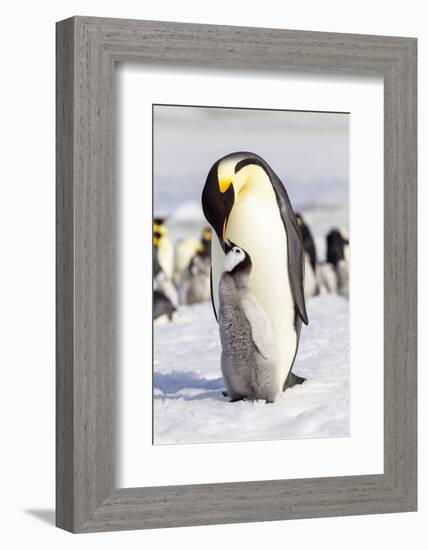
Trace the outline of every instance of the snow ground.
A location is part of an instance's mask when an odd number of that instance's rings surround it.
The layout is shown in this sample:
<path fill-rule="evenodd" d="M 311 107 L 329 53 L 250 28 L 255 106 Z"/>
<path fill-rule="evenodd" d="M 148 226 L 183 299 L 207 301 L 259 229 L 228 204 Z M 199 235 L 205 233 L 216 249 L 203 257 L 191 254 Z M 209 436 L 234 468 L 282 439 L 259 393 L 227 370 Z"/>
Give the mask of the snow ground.
<path fill-rule="evenodd" d="M 303 326 L 298 354 L 292 371 L 308 379 L 303 385 L 292 388 L 281 394 L 274 404 L 246 401 L 231 403 L 221 394 L 224 388 L 220 367 L 220 344 L 217 326 L 210 303 L 199 304 L 191 306 L 181 306 L 174 321 L 166 324 L 154 324 L 154 444 L 162 444 L 327 437 L 342 437 L 350 434 L 349 399 L 350 372 L 348 356 L 348 301 L 332 293 L 310 298 L 307 304 L 310 322 L 308 327 Z"/>

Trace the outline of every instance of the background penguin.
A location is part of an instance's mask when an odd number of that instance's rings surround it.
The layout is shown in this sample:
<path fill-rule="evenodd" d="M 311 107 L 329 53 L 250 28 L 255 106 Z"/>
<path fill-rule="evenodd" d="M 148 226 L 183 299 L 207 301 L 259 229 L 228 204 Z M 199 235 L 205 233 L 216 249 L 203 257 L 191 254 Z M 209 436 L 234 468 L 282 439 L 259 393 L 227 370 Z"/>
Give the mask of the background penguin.
<path fill-rule="evenodd" d="M 245 250 L 228 241 L 225 245 L 224 271 L 221 277 L 219 287 L 219 329 L 222 346 L 221 367 L 224 381 L 230 401 L 236 401 L 244 398 L 263 399 L 267 402 L 273 402 L 282 388 L 281 370 L 278 365 L 278 355 L 275 336 L 270 320 L 248 285 L 252 266 L 251 259 Z"/>
<path fill-rule="evenodd" d="M 267 163 L 255 153 L 241 152 L 228 155 L 217 161 L 210 170 L 202 194 L 202 204 L 204 215 L 216 234 L 212 242 L 212 298 L 214 310 L 217 318 L 219 306 L 219 284 L 223 269 L 224 254 L 223 245 L 226 238 L 238 243 L 251 257 L 253 265 L 248 284 L 273 326 L 279 355 L 278 362 L 284 389 L 303 380 L 291 373 L 297 351 L 302 321 L 308 323 L 303 285 L 304 273 L 304 257 L 301 233 L 287 193 L 282 183 Z"/>
<path fill-rule="evenodd" d="M 342 227 L 339 231 L 342 237 L 344 245 L 344 257 L 345 261 L 349 264 L 349 237 L 347 231 L 344 229 Z"/>
<path fill-rule="evenodd" d="M 349 298 L 349 264 L 344 260 L 340 260 L 336 269 L 338 285 L 338 293 L 346 298 Z"/>
<path fill-rule="evenodd" d="M 305 264 L 304 275 L 304 289 L 305 299 L 307 299 L 318 294 L 319 290 L 318 282 L 316 274 L 316 270 L 314 271 L 311 264 L 309 254 L 305 252 L 304 255 Z"/>
<path fill-rule="evenodd" d="M 207 301 L 210 299 L 210 259 L 202 254 L 198 253 L 191 260 L 186 273 L 183 277 L 179 292 L 180 299 L 180 303 L 190 305 Z"/>
<path fill-rule="evenodd" d="M 345 260 L 345 256 L 347 256 L 347 249 L 349 245 L 349 239 L 344 237 L 340 230 L 335 228 L 328 233 L 326 238 L 327 248 L 327 261 L 335 267 L 337 267 L 339 260 Z"/>
<path fill-rule="evenodd" d="M 310 264 L 315 274 L 317 262 L 317 256 L 315 243 L 311 232 L 308 226 L 303 219 L 302 215 L 300 213 L 296 213 L 296 220 L 300 230 L 301 231 L 303 248 L 308 255 L 310 259 Z"/>
<path fill-rule="evenodd" d="M 182 239 L 178 242 L 175 249 L 174 268 L 174 281 L 177 286 L 179 286 L 182 279 L 188 268 L 193 257 L 202 250 L 201 242 L 196 237 L 189 237 L 191 238 Z"/>
<path fill-rule="evenodd" d="M 296 213 L 296 220 L 302 235 L 302 240 L 305 256 L 304 285 L 305 299 L 317 295 L 319 291 L 317 276 L 317 256 L 315 243 L 311 231 L 300 213 Z"/>
<path fill-rule="evenodd" d="M 165 277 L 165 275 L 163 271 L 160 267 L 158 263 L 155 254 L 153 257 L 153 290 L 159 292 L 165 296 L 172 304 L 176 308 L 178 305 L 178 295 L 177 290 L 173 283 Z"/>
<path fill-rule="evenodd" d="M 163 318 L 167 319 L 171 321 L 173 319 L 173 315 L 176 309 L 166 295 L 157 290 L 154 290 L 153 297 L 153 320 L 159 322 Z"/>
<path fill-rule="evenodd" d="M 325 262 L 319 266 L 317 274 L 318 278 L 318 285 L 320 292 L 325 293 L 337 293 L 338 288 L 338 284 L 336 271 L 333 265 L 327 262 Z"/>
<path fill-rule="evenodd" d="M 210 227 L 205 227 L 202 232 L 201 241 L 201 250 L 200 252 L 202 256 L 209 258 L 211 258 L 211 248 L 212 236 L 212 232 Z"/>
<path fill-rule="evenodd" d="M 174 248 L 169 238 L 168 231 L 165 223 L 165 219 L 157 217 L 153 221 L 153 241 L 155 248 L 155 252 L 157 256 L 157 260 L 163 272 L 168 280 L 172 280 L 173 276 L 174 258 Z"/>
<path fill-rule="evenodd" d="M 327 245 L 327 262 L 333 266 L 336 272 L 337 280 L 337 289 L 339 293 L 347 297 L 349 293 L 349 238 L 343 234 L 340 230 L 335 228 L 330 231 L 326 237 Z"/>
<path fill-rule="evenodd" d="M 201 257 L 206 258 L 210 261 L 211 257 L 211 230 L 209 227 L 205 227 L 202 232 L 200 240 L 193 237 L 182 239 L 178 242 L 175 249 L 174 268 L 174 281 L 177 286 L 180 286 L 182 279 L 186 277 L 188 269 L 193 258 L 197 255 Z"/>
<path fill-rule="evenodd" d="M 326 262 L 320 265 L 318 269 L 318 284 L 322 292 L 337 293 L 348 298 L 349 292 L 349 239 L 343 232 L 334 227 L 326 236 L 326 245 L 327 249 L 326 256 Z"/>

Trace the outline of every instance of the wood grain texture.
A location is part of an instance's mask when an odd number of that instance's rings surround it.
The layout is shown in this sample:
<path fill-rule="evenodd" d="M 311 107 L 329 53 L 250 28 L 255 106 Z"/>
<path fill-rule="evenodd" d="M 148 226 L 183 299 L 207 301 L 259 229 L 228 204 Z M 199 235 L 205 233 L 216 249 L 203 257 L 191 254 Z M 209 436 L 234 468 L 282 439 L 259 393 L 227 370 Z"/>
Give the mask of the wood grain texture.
<path fill-rule="evenodd" d="M 73 303 L 74 289 L 73 271 L 74 259 L 73 227 L 74 177 L 74 59 L 74 23 L 59 24 L 56 39 L 56 57 L 57 61 L 56 84 L 57 101 L 56 118 L 56 293 L 56 521 L 58 526 L 72 531 L 74 524 L 74 438 L 73 433 L 74 411 L 74 351 L 73 347 L 74 321 Z"/>
<path fill-rule="evenodd" d="M 296 518 L 409 511 L 416 510 L 417 488 L 416 407 L 416 150 L 416 39 L 407 38 L 326 33 L 158 22 L 77 17 L 57 23 L 57 525 L 72 532 L 83 532 L 288 519 Z M 223 70 L 323 72 L 360 75 L 375 74 L 384 77 L 385 103 L 385 236 L 385 305 L 384 324 L 385 346 L 385 420 L 384 433 L 385 467 L 382 475 L 123 489 L 114 488 L 115 426 L 114 417 L 115 325 L 115 215 L 113 102 L 114 62 L 201 67 Z"/>

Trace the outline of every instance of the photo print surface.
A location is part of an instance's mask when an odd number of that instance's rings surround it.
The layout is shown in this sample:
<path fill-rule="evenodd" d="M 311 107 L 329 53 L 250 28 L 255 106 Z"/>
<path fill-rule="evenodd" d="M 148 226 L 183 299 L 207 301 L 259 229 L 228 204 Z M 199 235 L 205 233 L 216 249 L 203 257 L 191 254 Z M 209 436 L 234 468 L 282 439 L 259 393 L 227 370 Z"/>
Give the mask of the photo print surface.
<path fill-rule="evenodd" d="M 349 289 L 350 246 L 348 213 L 349 159 L 349 113 L 340 113 L 164 105 L 153 105 L 153 441 L 154 445 L 350 436 Z"/>

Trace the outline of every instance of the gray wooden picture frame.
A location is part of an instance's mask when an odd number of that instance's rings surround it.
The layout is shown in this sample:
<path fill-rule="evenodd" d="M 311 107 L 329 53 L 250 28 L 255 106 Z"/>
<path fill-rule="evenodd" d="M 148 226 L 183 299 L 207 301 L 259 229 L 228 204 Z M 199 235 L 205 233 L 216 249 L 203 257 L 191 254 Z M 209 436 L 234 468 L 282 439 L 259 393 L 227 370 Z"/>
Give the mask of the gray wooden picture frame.
<path fill-rule="evenodd" d="M 413 38 L 359 35 L 82 17 L 74 17 L 57 23 L 57 233 L 56 470 L 56 526 L 74 532 L 150 528 L 410 511 L 417 509 L 417 329 L 417 203 L 417 41 Z M 114 151 L 114 70 L 117 62 L 243 69 L 250 71 L 290 71 L 383 76 L 384 85 L 384 473 L 376 475 L 117 489 L 114 484 L 115 452 L 115 216 Z"/>

